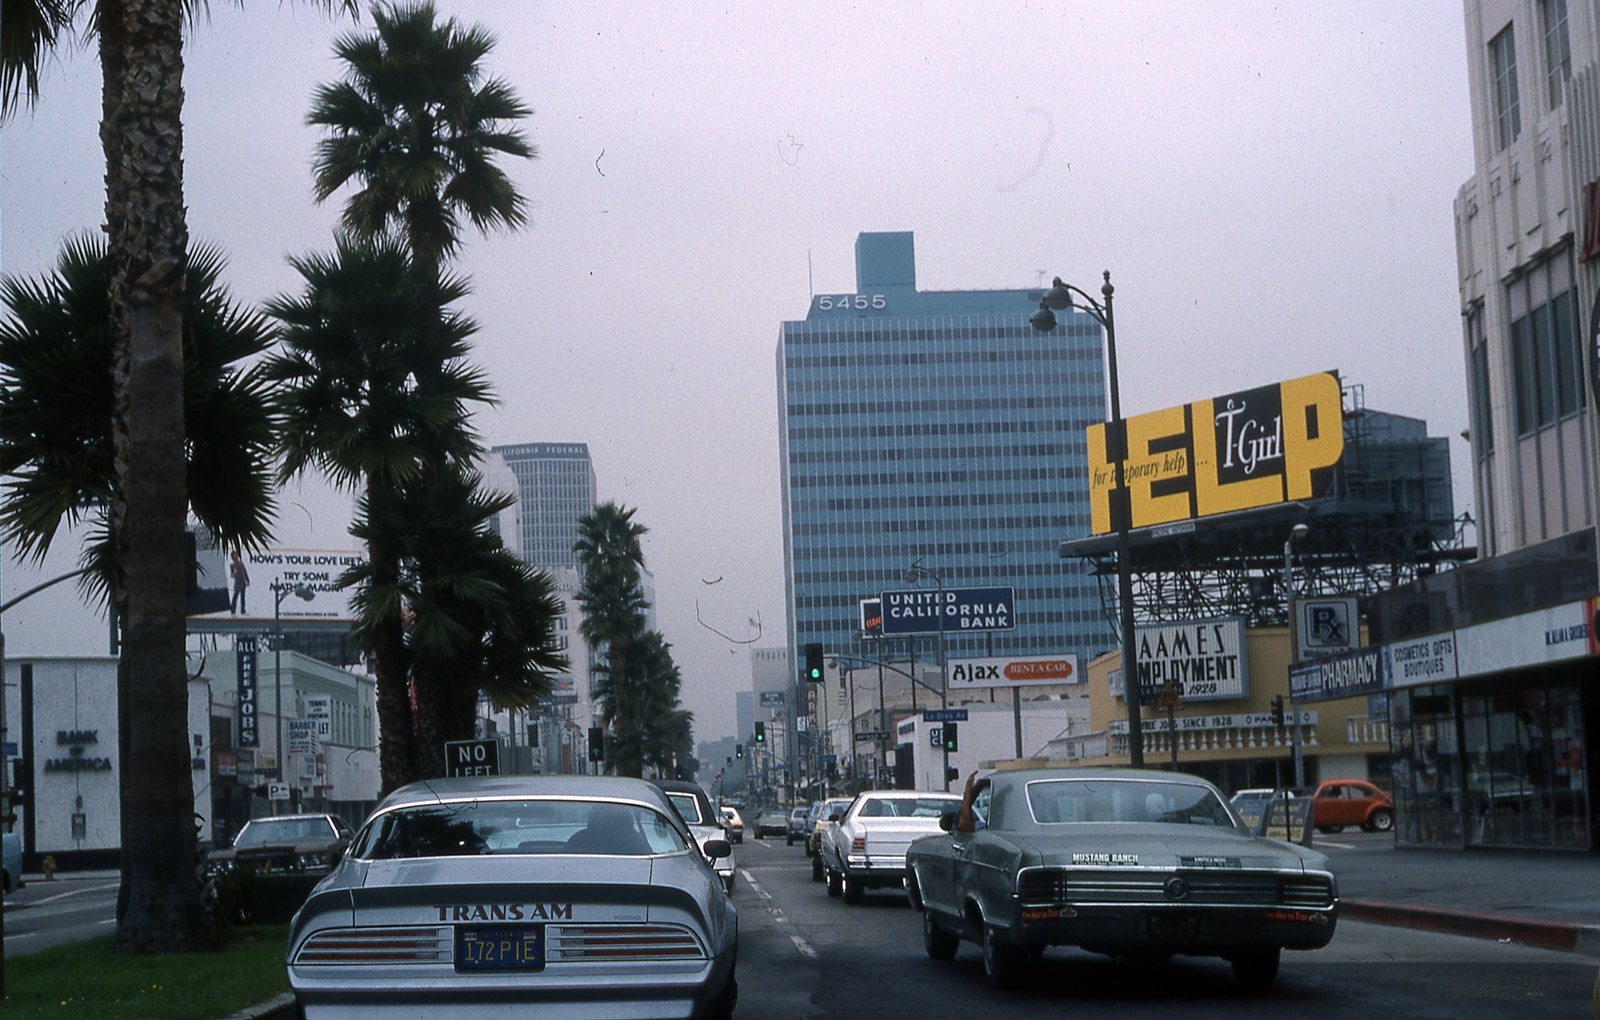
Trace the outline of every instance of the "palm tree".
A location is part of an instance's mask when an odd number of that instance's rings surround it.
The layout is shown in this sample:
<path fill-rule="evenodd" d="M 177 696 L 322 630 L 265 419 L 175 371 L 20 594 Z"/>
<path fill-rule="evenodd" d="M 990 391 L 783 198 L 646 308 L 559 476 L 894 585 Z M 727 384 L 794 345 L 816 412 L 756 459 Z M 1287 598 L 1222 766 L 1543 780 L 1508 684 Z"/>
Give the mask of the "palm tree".
<path fill-rule="evenodd" d="M 648 607 L 641 588 L 643 557 L 640 539 L 648 529 L 632 519 L 636 511 L 608 501 L 578 520 L 579 539 L 574 547 L 585 579 L 577 599 L 585 614 L 578 630 L 592 648 L 604 654 L 605 662 L 596 670 L 603 678 L 596 691 L 595 706 L 610 732 L 606 745 L 608 765 L 622 775 L 641 776 L 646 766 L 671 777 L 674 751 L 687 743 L 692 716 L 679 708 L 680 673 L 661 634 L 646 629 L 644 613 Z"/>
<path fill-rule="evenodd" d="M 506 81 L 483 78 L 481 62 L 496 44 L 492 35 L 478 27 L 460 27 L 453 18 L 439 22 L 432 2 L 373 7 L 374 34 L 347 34 L 336 42 L 336 54 L 349 65 L 345 80 L 317 88 L 308 122 L 329 129 L 314 160 L 316 197 L 325 201 L 352 180 L 360 185 L 345 206 L 342 225 L 356 237 L 370 240 L 397 228 L 417 260 L 439 266 L 458 249 L 462 215 L 481 231 L 523 224 L 525 201 L 493 159 L 496 153 L 533 159 L 536 151 L 510 123 L 531 113 Z"/>
<path fill-rule="evenodd" d="M 427 470 L 469 463 L 480 450 L 468 419 L 468 405 L 491 400 L 483 375 L 463 361 L 476 323 L 449 307 L 467 294 L 463 282 L 419 266 L 394 239 L 368 243 L 341 236 L 334 254 L 291 260 L 306 283 L 300 295 L 281 297 L 268 304 L 268 313 L 281 321 L 283 351 L 268 362 L 266 376 L 282 384 L 279 407 L 284 419 L 282 479 L 315 466 L 340 485 L 363 487 L 360 536 L 368 541 L 368 564 L 343 580 L 357 584 L 355 641 L 374 657 L 381 738 L 380 763 L 385 791 L 411 775 L 417 760 L 410 697 L 411 658 L 406 639 L 404 616 L 409 590 L 404 568 L 406 520 L 400 504 L 404 487 L 420 484 Z"/>
<path fill-rule="evenodd" d="M 554 632 L 562 607 L 549 574 L 536 572 L 507 550 L 487 526 L 490 519 L 515 501 L 509 496 L 485 493 L 477 473 L 449 468 L 430 471 L 402 490 L 397 521 L 370 523 L 405 536 L 404 572 L 411 623 L 408 635 L 416 683 L 417 779 L 444 775 L 443 742 L 473 737 L 480 691 L 503 708 L 525 708 L 551 693 L 551 674 L 567 670 L 568 660 L 555 649 Z"/>
<path fill-rule="evenodd" d="M 94 0 L 91 28 L 99 41 L 103 83 L 100 133 L 106 162 L 109 314 L 114 390 L 112 442 L 119 482 L 109 505 L 115 567 L 111 602 L 120 608 L 123 641 L 119 669 L 119 716 L 122 738 L 122 887 L 119 897 L 117 947 L 122 952 L 173 952 L 215 946 L 216 930 L 203 906 L 190 858 L 192 806 L 187 743 L 187 679 L 184 664 L 184 432 L 182 340 L 188 240 L 183 196 L 182 19 L 200 6 L 190 0 Z M 0 44 L 0 100 L 11 82 L 29 100 L 38 93 L 37 65 L 85 0 L 1 0 L 0 17 L 14 33 Z M 320 6 L 356 12 L 356 0 L 316 0 Z M 14 100 L 4 101 L 0 116 L 16 109 Z"/>
<path fill-rule="evenodd" d="M 0 325 L 0 474 L 9 477 L 0 525 L 22 554 L 38 559 L 48 551 L 61 525 L 92 521 L 97 535 L 83 553 L 87 586 L 103 599 L 117 586 L 106 512 L 118 485 L 110 431 L 113 402 L 105 243 L 88 234 L 68 239 L 59 255 L 55 271 L 37 280 L 0 279 L 0 301 L 10 314 Z M 184 325 L 186 484 L 192 514 L 220 545 L 252 547 L 267 541 L 275 503 L 271 461 L 275 439 L 265 378 L 259 369 L 236 366 L 269 348 L 269 331 L 263 318 L 235 304 L 219 281 L 226 262 L 218 249 L 195 247 L 186 270 Z"/>
<path fill-rule="evenodd" d="M 181 538 L 186 507 L 222 543 L 250 546 L 264 542 L 272 512 L 272 427 L 264 381 L 259 372 L 235 367 L 268 347 L 268 332 L 261 318 L 236 306 L 219 284 L 223 261 L 216 250 L 196 247 L 181 273 L 183 307 L 169 316 L 181 329 L 175 366 L 178 372 L 178 474 L 160 473 L 178 499 L 176 548 L 157 555 L 139 542 L 160 529 L 138 511 L 113 513 L 135 501 L 129 490 L 148 490 L 148 478 L 125 468 L 112 433 L 120 397 L 111 373 L 116 350 L 108 289 L 110 258 L 99 240 L 87 237 L 67 242 L 54 273 L 36 282 L 9 279 L 0 284 L 0 298 L 11 314 L 0 327 L 0 472 L 12 477 L 0 524 L 25 553 L 42 557 L 62 524 L 95 519 L 97 535 L 85 552 L 90 587 L 104 593 L 124 623 L 125 649 L 119 664 L 124 883 L 119 900 L 119 946 L 132 951 L 173 951 L 209 947 L 218 933 L 200 898 L 193 866 L 193 798 L 187 751 L 187 676 L 184 667 L 184 569 Z M 168 606 L 166 585 L 131 577 L 141 564 L 171 574 L 177 604 Z M 175 633 L 177 679 L 153 674 L 156 664 L 165 665 Z M 141 525 L 141 539 L 130 541 L 121 529 Z M 181 772 L 169 761 L 175 748 L 181 758 Z"/>
<path fill-rule="evenodd" d="M 63 0 L 0 0 L 0 121 L 5 120 L 23 104 L 31 104 L 39 94 L 39 68 L 44 59 L 54 48 L 60 32 L 69 26 L 76 3 Z"/>

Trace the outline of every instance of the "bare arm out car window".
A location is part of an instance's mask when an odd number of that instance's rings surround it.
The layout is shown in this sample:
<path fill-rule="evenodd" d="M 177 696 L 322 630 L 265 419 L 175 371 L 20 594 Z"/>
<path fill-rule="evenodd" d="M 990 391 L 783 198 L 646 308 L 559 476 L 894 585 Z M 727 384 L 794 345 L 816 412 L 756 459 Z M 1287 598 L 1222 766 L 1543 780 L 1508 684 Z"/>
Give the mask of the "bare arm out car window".
<path fill-rule="evenodd" d="M 1038 823 L 1131 822 L 1204 825 L 1232 828 L 1234 824 L 1226 808 L 1208 788 L 1186 784 L 1136 781 L 1114 781 L 1055 780 L 1028 783 L 1028 801 L 1034 818 Z"/>
<path fill-rule="evenodd" d="M 657 812 L 641 806 L 593 801 L 469 801 L 397 809 L 372 820 L 358 838 L 356 856 L 365 859 L 476 856 L 491 854 L 601 854 L 633 856 L 672 853 L 686 848 L 677 831 Z"/>

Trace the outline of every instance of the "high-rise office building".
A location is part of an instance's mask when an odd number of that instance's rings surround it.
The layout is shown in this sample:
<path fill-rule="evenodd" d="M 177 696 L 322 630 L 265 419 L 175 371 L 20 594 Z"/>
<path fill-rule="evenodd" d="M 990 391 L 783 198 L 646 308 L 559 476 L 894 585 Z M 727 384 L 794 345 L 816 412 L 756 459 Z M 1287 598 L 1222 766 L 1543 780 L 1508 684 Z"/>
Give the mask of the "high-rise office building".
<path fill-rule="evenodd" d="M 490 481 L 502 486 L 506 469 L 514 478 L 517 503 L 496 522 L 506 544 L 529 565 L 549 571 L 563 610 L 556 622 L 556 646 L 571 659 L 569 673 L 553 677 L 553 692 L 549 704 L 527 723 L 540 731 L 538 756 L 543 773 L 580 772 L 586 769 L 586 730 L 596 724 L 590 688 L 594 657 L 579 633 L 583 610 L 576 600 L 582 581 L 574 545 L 578 539 L 577 520 L 595 509 L 596 480 L 586 443 L 528 443 L 491 448 L 501 464 L 491 463 L 485 472 Z"/>
<path fill-rule="evenodd" d="M 852 294 L 814 296 L 805 321 L 783 322 L 777 352 L 787 595 L 790 614 L 790 662 L 798 662 L 796 647 L 818 641 L 834 652 L 857 651 L 858 600 L 907 585 L 903 576 L 914 562 L 933 570 L 946 588 L 1014 586 L 1017 628 L 991 635 L 995 654 L 1078 652 L 1082 660 L 1115 644 L 1095 582 L 1078 562 L 1059 559 L 1059 542 L 1089 534 L 1085 429 L 1105 416 L 1101 326 L 1083 313 L 1065 312 L 1057 329 L 1041 334 L 1028 323 L 1042 296 L 1039 290 L 923 292 L 916 289 L 913 235 L 906 233 L 862 233 L 856 242 L 857 290 Z M 986 653 L 988 637 L 948 636 L 948 655 Z"/>
<path fill-rule="evenodd" d="M 572 547 L 577 540 L 577 520 L 594 509 L 596 499 L 596 480 L 586 443 L 530 443 L 494 447 L 493 452 L 505 462 L 516 478 L 519 503 L 518 521 L 520 552 L 525 561 L 536 566 L 577 568 L 578 562 Z"/>

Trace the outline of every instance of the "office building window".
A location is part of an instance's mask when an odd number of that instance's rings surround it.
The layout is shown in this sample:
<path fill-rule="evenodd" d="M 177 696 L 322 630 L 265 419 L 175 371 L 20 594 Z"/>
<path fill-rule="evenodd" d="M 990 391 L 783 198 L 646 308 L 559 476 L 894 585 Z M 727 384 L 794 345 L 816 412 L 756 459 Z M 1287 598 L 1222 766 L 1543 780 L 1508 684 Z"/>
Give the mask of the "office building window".
<path fill-rule="evenodd" d="M 1488 350 L 1483 331 L 1483 308 L 1480 303 L 1469 314 L 1468 325 L 1471 348 L 1470 364 L 1471 436 L 1477 456 L 1481 458 L 1490 454 L 1494 448 Z"/>
<path fill-rule="evenodd" d="M 1498 148 L 1503 150 L 1516 140 L 1520 132 L 1520 116 L 1516 68 L 1515 45 L 1513 28 L 1509 26 L 1489 43 L 1493 79 Z"/>
<path fill-rule="evenodd" d="M 1515 388 L 1516 420 L 1519 435 L 1528 435 L 1582 409 L 1582 362 L 1567 258 L 1564 254 L 1541 264 L 1511 284 L 1508 294 L 1512 317 L 1510 334 Z"/>
<path fill-rule="evenodd" d="M 1544 0 L 1543 5 L 1549 98 L 1551 110 L 1559 107 L 1563 101 L 1565 83 L 1571 78 L 1571 57 L 1568 30 L 1566 0 Z"/>

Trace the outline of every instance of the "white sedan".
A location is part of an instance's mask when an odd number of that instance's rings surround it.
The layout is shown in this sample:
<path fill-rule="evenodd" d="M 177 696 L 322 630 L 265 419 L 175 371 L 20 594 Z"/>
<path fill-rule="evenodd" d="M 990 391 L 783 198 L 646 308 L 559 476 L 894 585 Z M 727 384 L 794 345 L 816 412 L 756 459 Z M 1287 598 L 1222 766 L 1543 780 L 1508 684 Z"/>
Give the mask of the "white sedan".
<path fill-rule="evenodd" d="M 827 879 L 829 896 L 843 896 L 846 903 L 860 903 L 867 889 L 903 886 L 907 848 L 917 839 L 939 833 L 941 816 L 959 811 L 961 799 L 955 794 L 883 790 L 862 792 L 844 811 L 838 822 L 823 833 L 819 857 Z"/>

